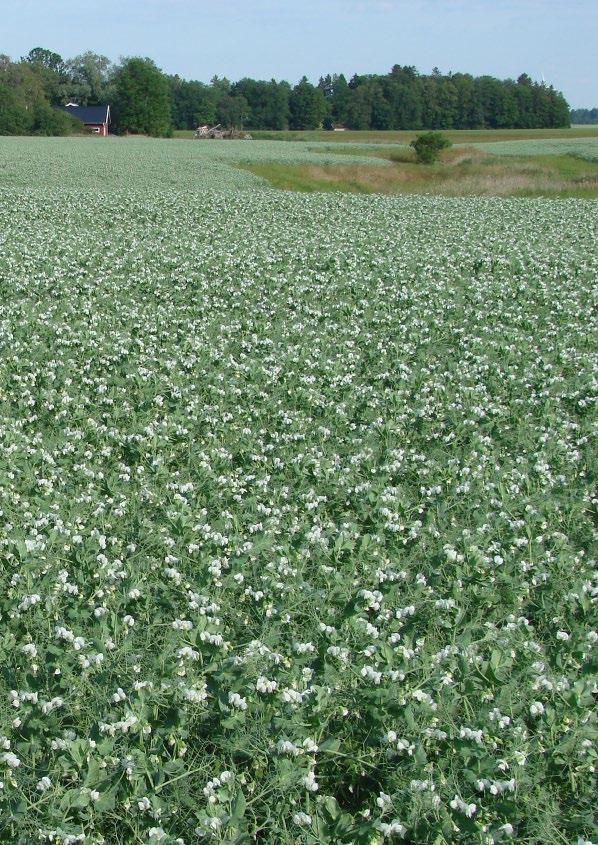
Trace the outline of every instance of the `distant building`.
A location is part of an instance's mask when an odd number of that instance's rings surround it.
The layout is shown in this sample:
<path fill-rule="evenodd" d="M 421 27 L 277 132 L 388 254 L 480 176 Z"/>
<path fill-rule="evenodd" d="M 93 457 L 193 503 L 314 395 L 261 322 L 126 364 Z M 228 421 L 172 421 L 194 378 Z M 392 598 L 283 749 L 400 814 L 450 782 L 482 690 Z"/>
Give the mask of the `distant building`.
<path fill-rule="evenodd" d="M 60 108 L 79 120 L 93 133 L 106 137 L 108 134 L 108 127 L 110 123 L 110 105 L 86 106 L 80 106 L 75 103 L 70 102 Z"/>

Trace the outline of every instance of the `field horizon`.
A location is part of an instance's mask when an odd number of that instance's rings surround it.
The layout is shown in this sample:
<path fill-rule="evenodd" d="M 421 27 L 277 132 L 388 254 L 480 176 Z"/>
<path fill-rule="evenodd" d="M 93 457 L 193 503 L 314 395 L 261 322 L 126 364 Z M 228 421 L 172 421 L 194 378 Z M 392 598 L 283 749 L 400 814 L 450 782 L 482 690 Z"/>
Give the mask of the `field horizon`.
<path fill-rule="evenodd" d="M 320 141 L 334 143 L 376 143 L 385 144 L 394 143 L 407 145 L 420 134 L 429 130 L 348 130 L 344 131 L 324 130 L 248 130 L 256 140 L 273 140 L 307 142 Z M 550 128 L 538 129 L 517 129 L 439 130 L 454 143 L 478 143 L 515 140 L 533 140 L 557 138 L 575 138 L 598 137 L 598 125 L 588 125 L 559 129 Z M 174 130 L 174 137 L 181 139 L 192 139 L 194 130 Z"/>

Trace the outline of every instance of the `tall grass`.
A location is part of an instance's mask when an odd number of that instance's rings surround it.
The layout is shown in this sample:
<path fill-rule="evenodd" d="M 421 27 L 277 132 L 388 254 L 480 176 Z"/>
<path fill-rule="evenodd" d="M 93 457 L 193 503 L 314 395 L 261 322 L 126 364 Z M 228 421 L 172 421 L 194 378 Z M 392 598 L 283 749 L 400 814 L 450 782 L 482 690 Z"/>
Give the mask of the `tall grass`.
<path fill-rule="evenodd" d="M 429 193 L 451 196 L 487 195 L 508 196 L 548 196 L 590 198 L 598 198 L 598 163 L 571 156 L 548 155 L 531 157 L 507 157 L 486 155 L 478 149 L 461 147 L 444 154 L 443 160 L 433 165 L 422 166 L 414 162 L 412 153 L 409 149 L 388 150 L 368 153 L 375 158 L 383 158 L 392 162 L 392 166 L 383 169 L 363 162 L 350 163 L 350 150 L 343 150 L 347 163 L 247 163 L 240 166 L 279 189 L 307 192 L 321 191 L 326 192 L 343 191 L 355 193 Z"/>

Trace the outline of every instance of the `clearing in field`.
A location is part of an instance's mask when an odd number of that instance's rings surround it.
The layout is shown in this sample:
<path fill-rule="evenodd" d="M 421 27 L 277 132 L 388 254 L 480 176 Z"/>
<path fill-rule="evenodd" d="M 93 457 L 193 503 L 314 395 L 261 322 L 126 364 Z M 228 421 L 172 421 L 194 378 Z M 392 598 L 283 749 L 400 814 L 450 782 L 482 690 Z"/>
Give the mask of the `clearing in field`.
<path fill-rule="evenodd" d="M 0 841 L 8 843 L 336 845 L 536 843 L 554 845 L 597 841 L 593 802 L 596 756 L 595 467 L 597 204 L 594 200 L 282 192 L 238 166 L 348 167 L 346 154 L 304 144 L 0 138 L 0 666 Z M 388 178 L 400 164 L 373 157 L 366 146 L 355 163 Z"/>

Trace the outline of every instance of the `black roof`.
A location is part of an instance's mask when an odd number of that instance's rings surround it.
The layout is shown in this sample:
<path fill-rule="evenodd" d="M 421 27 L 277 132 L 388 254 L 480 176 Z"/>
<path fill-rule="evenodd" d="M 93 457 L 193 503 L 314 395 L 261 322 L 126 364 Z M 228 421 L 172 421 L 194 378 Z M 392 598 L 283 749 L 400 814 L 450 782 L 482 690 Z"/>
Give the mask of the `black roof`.
<path fill-rule="evenodd" d="M 109 123 L 109 105 L 87 106 L 83 106 L 67 105 L 60 108 L 80 120 L 85 124 L 102 124 Z"/>

